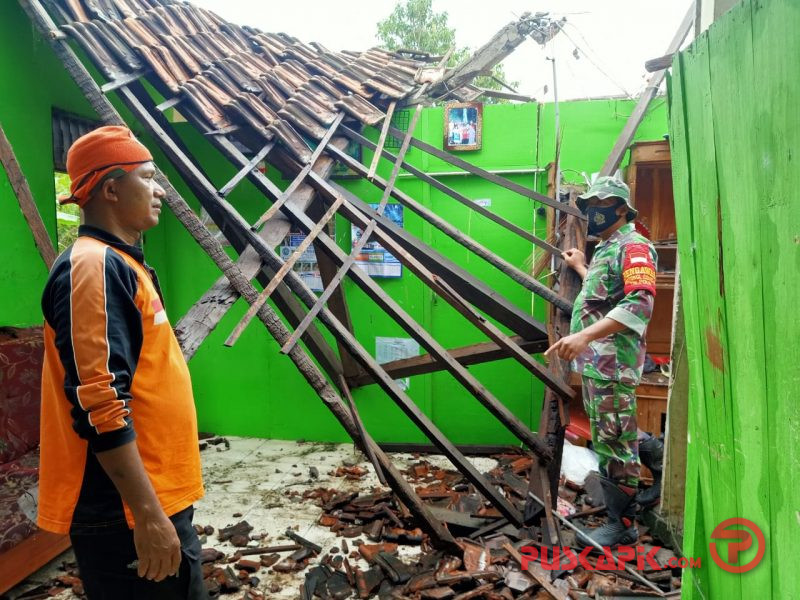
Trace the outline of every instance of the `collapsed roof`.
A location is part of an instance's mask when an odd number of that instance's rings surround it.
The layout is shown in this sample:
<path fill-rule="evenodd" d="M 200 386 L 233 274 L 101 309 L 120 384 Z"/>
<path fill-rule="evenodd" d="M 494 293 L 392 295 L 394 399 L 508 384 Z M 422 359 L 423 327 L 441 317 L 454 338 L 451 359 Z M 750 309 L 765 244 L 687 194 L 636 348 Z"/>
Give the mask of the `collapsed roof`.
<path fill-rule="evenodd" d="M 235 265 L 165 177 L 159 181 L 167 191 L 165 202 L 224 273 L 175 328 L 187 361 L 236 300 L 242 296 L 252 307 L 229 339 L 231 345 L 252 316 L 257 316 L 331 411 L 407 505 L 427 524 L 433 543 L 455 547 L 453 537 L 430 513 L 364 428 L 350 394 L 351 388 L 376 382 L 506 520 L 520 526 L 535 516 L 553 519 L 546 509 L 524 511 L 480 474 L 393 379 L 406 375 L 445 370 L 536 455 L 531 481 L 537 495 L 550 505 L 554 501 L 566 411 L 562 402 L 574 394 L 564 380 L 568 367 L 557 362 L 547 368 L 530 355 L 548 347 L 546 327 L 470 272 L 468 264 L 455 263 L 386 218 L 382 211 L 392 198 L 523 287 L 543 297 L 561 314 L 570 310 L 575 286 L 559 294 L 485 247 L 395 186 L 401 168 L 504 229 L 558 257 L 559 249 L 483 207 L 405 161 L 406 151 L 412 146 L 530 200 L 542 202 L 567 219 L 574 239 L 581 214 L 572 204 L 546 197 L 412 137 L 420 106 L 412 116 L 406 132 L 390 126 L 395 108 L 417 102 L 428 94 L 457 98 L 473 76 L 492 65 L 488 55 L 502 58 L 536 29 L 541 37 L 545 16 L 525 16 L 501 30 L 484 48 L 457 69 L 444 71 L 442 58 L 416 57 L 374 49 L 364 52 L 333 52 L 317 44 L 305 44 L 285 34 L 272 34 L 226 22 L 209 11 L 175 0 L 18 0 L 106 124 L 124 123 L 105 94 L 115 93 L 158 144 L 240 257 Z M 489 340 L 479 345 L 447 350 L 354 262 L 356 253 L 368 239 L 376 240 Z M 380 365 L 354 334 L 340 281 L 348 277 L 429 353 L 422 356 Z M 534 433 L 479 381 L 465 365 L 511 357 L 548 387 L 540 433 Z M 175 106 L 238 171 L 221 187 L 212 183 L 161 112 Z M 383 193 L 377 210 L 327 178 L 335 161 L 343 163 Z M 245 178 L 272 204 L 255 223 L 248 223 L 225 198 Z M 326 289 L 318 298 L 291 268 L 303 250 L 314 243 Z M 325 225 L 338 213 L 365 232 L 349 255 L 325 232 Z M 286 261 L 273 251 L 293 225 L 307 234 L 306 241 Z M 100 89 L 66 40 L 73 38 L 108 81 Z M 292 177 L 283 191 L 255 167 L 264 159 Z M 369 167 L 342 151 L 349 139 L 376 151 Z M 389 134 L 403 139 L 397 155 L 387 151 L 383 143 Z M 374 172 L 380 157 L 394 165 L 387 180 Z M 377 144 L 361 134 L 366 125 L 381 125 Z M 336 339 L 337 354 L 317 329 L 324 326 Z M 290 331 L 265 300 L 271 299 L 294 331 Z M 146 80 L 162 96 L 156 98 L 143 84 Z M 255 277 L 264 288 L 260 291 L 250 282 Z"/>

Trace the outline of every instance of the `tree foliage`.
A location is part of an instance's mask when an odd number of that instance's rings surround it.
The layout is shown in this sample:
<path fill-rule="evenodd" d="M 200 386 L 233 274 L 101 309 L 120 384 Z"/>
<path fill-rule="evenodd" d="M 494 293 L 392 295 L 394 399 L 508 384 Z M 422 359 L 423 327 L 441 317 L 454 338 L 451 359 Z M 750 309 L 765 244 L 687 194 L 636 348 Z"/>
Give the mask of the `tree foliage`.
<path fill-rule="evenodd" d="M 449 26 L 449 16 L 446 11 L 438 12 L 434 11 L 431 0 L 403 0 L 397 4 L 391 14 L 377 24 L 377 36 L 385 48 L 392 51 L 403 49 L 429 53 L 433 55 L 444 55 L 451 47 L 455 49 L 448 62 L 449 67 L 455 66 L 470 56 L 473 50 L 468 47 L 457 48 L 455 30 Z M 478 76 L 473 83 L 478 87 L 495 90 L 502 89 L 501 85 L 489 76 Z M 502 64 L 497 64 L 492 71 L 492 75 L 502 81 L 506 81 Z M 510 86 L 515 87 L 514 83 L 509 82 Z"/>

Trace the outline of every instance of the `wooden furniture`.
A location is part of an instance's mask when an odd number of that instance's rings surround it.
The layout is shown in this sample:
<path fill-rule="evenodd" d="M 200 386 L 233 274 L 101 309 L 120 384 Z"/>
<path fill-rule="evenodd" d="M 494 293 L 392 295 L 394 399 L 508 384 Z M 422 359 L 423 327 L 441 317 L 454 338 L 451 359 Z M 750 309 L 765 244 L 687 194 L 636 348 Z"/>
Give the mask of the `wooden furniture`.
<path fill-rule="evenodd" d="M 0 595 L 67 549 L 70 545 L 69 537 L 38 530 L 20 503 L 38 483 L 40 386 L 43 352 L 42 328 L 18 329 L 0 326 Z"/>
<path fill-rule="evenodd" d="M 671 351 L 677 251 L 677 233 L 675 219 L 670 149 L 668 140 L 637 142 L 631 148 L 631 160 L 626 172 L 626 179 L 631 191 L 631 201 L 639 213 L 637 219 L 647 229 L 658 254 L 658 271 L 656 281 L 656 301 L 646 337 L 648 353 L 652 356 L 669 357 Z M 658 373 L 651 373 L 644 376 L 637 390 L 637 415 L 640 428 L 656 435 L 664 432 L 669 378 Z"/>
<path fill-rule="evenodd" d="M 54 558 L 70 548 L 69 536 L 39 530 L 9 550 L 0 555 L 0 594 L 5 592 L 45 565 Z"/>

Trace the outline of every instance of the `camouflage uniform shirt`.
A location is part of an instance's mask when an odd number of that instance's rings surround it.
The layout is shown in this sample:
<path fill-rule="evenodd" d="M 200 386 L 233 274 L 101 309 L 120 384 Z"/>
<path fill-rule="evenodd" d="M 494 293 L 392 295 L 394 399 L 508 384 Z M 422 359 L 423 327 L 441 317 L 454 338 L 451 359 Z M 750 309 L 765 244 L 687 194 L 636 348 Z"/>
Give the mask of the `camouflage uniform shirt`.
<path fill-rule="evenodd" d="M 654 305 L 657 254 L 652 244 L 635 230 L 633 223 L 627 223 L 596 247 L 580 292 L 575 301 L 571 321 L 571 333 L 577 333 L 607 316 L 627 327 L 618 333 L 593 341 L 574 362 L 574 370 L 586 377 L 637 386 L 641 377 L 646 349 L 644 338 Z"/>

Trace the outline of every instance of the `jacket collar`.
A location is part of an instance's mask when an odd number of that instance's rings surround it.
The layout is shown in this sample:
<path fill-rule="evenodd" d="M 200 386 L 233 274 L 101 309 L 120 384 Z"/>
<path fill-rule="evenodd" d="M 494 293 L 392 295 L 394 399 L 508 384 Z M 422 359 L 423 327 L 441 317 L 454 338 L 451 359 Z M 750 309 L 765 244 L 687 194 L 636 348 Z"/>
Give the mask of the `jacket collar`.
<path fill-rule="evenodd" d="M 127 244 L 117 237 L 102 229 L 88 225 L 81 225 L 78 231 L 78 235 L 91 237 L 103 242 L 129 255 L 139 262 L 144 264 L 144 257 L 143 252 L 140 246 Z"/>
<path fill-rule="evenodd" d="M 633 222 L 628 222 L 615 231 L 607 240 L 601 242 L 597 247 L 603 246 L 610 243 L 615 242 L 626 235 L 635 231 L 635 226 Z"/>

